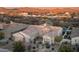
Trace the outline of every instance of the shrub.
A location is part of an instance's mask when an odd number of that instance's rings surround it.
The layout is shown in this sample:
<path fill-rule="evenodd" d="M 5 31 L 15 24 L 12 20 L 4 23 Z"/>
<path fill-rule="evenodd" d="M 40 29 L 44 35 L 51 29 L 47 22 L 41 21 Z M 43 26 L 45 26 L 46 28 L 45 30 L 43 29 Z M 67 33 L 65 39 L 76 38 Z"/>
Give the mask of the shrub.
<path fill-rule="evenodd" d="M 60 52 L 73 52 L 73 50 L 70 44 L 62 44 L 59 49 Z"/>
<path fill-rule="evenodd" d="M 25 51 L 25 47 L 23 43 L 19 41 L 20 42 L 16 42 L 14 43 L 14 47 L 13 51 L 16 52 L 24 52 Z"/>
<path fill-rule="evenodd" d="M 4 33 L 2 32 L 0 32 L 0 40 L 4 38 Z"/>
<path fill-rule="evenodd" d="M 62 36 L 56 36 L 55 39 L 56 42 L 60 42 L 62 40 Z"/>

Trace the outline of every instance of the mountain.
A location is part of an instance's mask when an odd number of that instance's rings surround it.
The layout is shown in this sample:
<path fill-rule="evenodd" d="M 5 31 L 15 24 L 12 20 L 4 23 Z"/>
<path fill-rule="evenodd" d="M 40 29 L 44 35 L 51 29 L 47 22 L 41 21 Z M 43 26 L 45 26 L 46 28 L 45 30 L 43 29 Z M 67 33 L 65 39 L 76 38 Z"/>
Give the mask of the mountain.
<path fill-rule="evenodd" d="M 0 7 L 0 12 L 1 14 L 5 14 L 14 16 L 19 14 L 22 13 L 28 13 L 37 14 L 41 14 L 54 13 L 55 14 L 68 12 L 71 13 L 79 13 L 79 7 L 17 7 L 19 8 L 15 7 L 11 8 L 13 7 L 5 7 L 7 8 L 3 7 Z"/>

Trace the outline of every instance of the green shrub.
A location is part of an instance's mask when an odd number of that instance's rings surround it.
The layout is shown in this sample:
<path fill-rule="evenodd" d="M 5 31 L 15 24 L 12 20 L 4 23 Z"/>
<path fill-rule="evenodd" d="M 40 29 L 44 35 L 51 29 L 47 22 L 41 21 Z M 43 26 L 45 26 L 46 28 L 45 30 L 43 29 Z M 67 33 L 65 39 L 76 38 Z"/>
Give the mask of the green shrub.
<path fill-rule="evenodd" d="M 70 44 L 62 44 L 59 49 L 60 52 L 73 52 L 73 50 Z"/>
<path fill-rule="evenodd" d="M 55 39 L 56 42 L 60 42 L 62 40 L 62 36 L 56 36 Z"/>
<path fill-rule="evenodd" d="M 24 52 L 25 51 L 25 47 L 23 43 L 19 41 L 20 42 L 15 42 L 13 46 L 14 49 L 12 50 L 15 52 Z"/>
<path fill-rule="evenodd" d="M 4 33 L 2 32 L 0 32 L 0 40 L 4 38 Z"/>

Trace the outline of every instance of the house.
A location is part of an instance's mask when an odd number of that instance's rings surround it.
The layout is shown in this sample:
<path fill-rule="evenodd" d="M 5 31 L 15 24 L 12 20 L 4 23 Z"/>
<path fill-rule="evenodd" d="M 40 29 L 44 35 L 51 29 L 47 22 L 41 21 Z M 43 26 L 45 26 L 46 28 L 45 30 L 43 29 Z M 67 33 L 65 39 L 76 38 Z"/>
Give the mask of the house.
<path fill-rule="evenodd" d="M 23 12 L 18 14 L 20 16 L 27 16 L 29 14 L 24 12 Z"/>
<path fill-rule="evenodd" d="M 3 39 L 1 40 L 0 41 L 1 44 L 5 44 L 8 43 L 9 39 L 13 36 L 15 36 L 17 38 L 16 41 L 19 40 L 21 40 L 20 36 L 21 38 L 22 36 L 22 34 L 18 33 L 15 32 L 18 32 L 27 28 L 27 25 L 23 24 L 15 23 L 10 22 L 12 23 L 10 24 L 3 23 L 3 28 L 5 29 L 1 31 L 4 32 L 5 35 Z M 15 35 L 11 35 L 13 34 L 15 33 L 17 34 Z M 15 38 L 13 37 L 14 42 L 15 40 Z M 19 36 L 19 34 L 20 34 L 20 35 Z"/>
<path fill-rule="evenodd" d="M 71 44 L 74 45 L 79 44 L 79 28 L 74 28 L 72 29 L 71 38 Z"/>
<path fill-rule="evenodd" d="M 51 44 L 52 42 L 54 45 L 54 40 L 56 36 L 61 36 L 62 34 L 62 28 L 60 27 L 56 28 L 58 27 L 54 28 L 56 27 L 52 28 L 56 30 L 52 30 L 47 33 L 43 36 L 43 43 L 48 42 Z"/>
<path fill-rule="evenodd" d="M 28 27 L 28 28 L 24 30 L 13 34 L 13 36 L 15 39 L 15 41 L 19 40 L 23 41 L 21 40 L 25 40 L 25 42 L 29 42 L 34 39 L 34 38 L 38 36 L 38 32 L 35 27 L 31 26 Z"/>
<path fill-rule="evenodd" d="M 43 25 L 29 25 L 28 28 L 22 31 L 13 34 L 14 37 L 15 37 L 15 40 L 18 40 L 20 36 L 20 41 L 22 39 L 25 40 L 25 42 L 30 42 L 30 41 L 33 41 L 37 36 L 40 36 L 43 37 L 43 43 L 45 43 L 45 41 L 47 41 L 51 43 L 51 40 L 54 43 L 54 38 L 55 36 L 60 36 L 62 34 L 62 28 L 61 27 L 56 27 L 56 26 L 48 26 L 44 24 L 44 26 Z M 25 38 L 23 39 L 23 37 Z M 21 36 L 20 35 L 21 35 Z M 18 37 L 17 37 L 18 36 Z M 18 39 L 17 38 L 18 38 Z"/>
<path fill-rule="evenodd" d="M 0 30 L 4 29 L 3 23 L 0 23 Z"/>
<path fill-rule="evenodd" d="M 54 43 L 54 38 L 55 40 L 54 33 L 55 32 L 50 32 L 44 35 L 43 36 L 43 43 L 47 42 L 51 44 L 52 43 Z"/>
<path fill-rule="evenodd" d="M 20 33 L 13 34 L 13 38 L 11 38 L 15 40 L 13 41 L 24 41 L 23 38 L 24 40 L 24 36 L 19 32 Z"/>

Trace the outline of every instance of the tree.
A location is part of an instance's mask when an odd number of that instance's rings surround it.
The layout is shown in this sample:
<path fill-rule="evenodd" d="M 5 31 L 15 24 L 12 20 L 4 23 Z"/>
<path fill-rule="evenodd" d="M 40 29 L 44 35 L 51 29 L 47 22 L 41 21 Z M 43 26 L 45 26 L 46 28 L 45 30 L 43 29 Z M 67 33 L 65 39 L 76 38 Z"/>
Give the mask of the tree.
<path fill-rule="evenodd" d="M 13 51 L 16 52 L 24 52 L 25 51 L 25 47 L 23 43 L 19 41 L 14 43 L 14 47 Z"/>
<path fill-rule="evenodd" d="M 4 33 L 2 32 L 0 32 L 0 40 L 4 38 Z"/>

